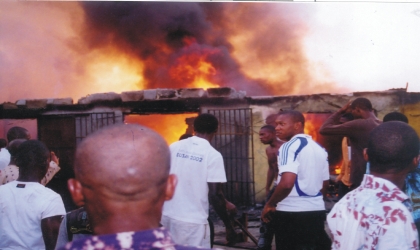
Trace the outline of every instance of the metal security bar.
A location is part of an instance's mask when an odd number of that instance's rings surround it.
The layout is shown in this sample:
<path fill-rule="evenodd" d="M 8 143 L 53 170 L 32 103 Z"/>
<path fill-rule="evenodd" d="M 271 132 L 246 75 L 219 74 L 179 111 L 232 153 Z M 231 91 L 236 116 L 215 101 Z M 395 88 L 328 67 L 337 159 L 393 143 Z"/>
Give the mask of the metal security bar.
<path fill-rule="evenodd" d="M 81 116 L 77 116 L 75 119 L 76 127 L 76 141 L 77 145 L 86 137 L 90 134 L 102 128 L 116 123 L 116 117 L 114 112 L 107 112 L 103 113 L 93 113 Z"/>
<path fill-rule="evenodd" d="M 208 110 L 208 112 L 216 116 L 219 121 L 219 129 L 211 144 L 223 155 L 227 178 L 227 183 L 225 186 L 225 194 L 230 201 L 237 205 L 249 206 L 255 204 L 254 162 L 253 147 L 252 118 L 252 110 L 248 108 L 244 109 Z"/>

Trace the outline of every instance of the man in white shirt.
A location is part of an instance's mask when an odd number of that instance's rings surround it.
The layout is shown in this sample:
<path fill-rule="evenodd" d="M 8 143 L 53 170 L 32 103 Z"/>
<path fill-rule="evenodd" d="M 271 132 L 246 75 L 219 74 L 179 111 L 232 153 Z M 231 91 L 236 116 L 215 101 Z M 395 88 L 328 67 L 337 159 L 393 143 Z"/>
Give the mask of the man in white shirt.
<path fill-rule="evenodd" d="M 332 249 L 419 249 L 418 234 L 412 215 L 412 204 L 409 198 L 403 191 L 407 174 L 417 168 L 419 161 L 419 138 L 414 129 L 407 124 L 399 121 L 388 121 L 373 129 L 369 137 L 368 145 L 364 152 L 364 159 L 370 163 L 370 174 L 365 174 L 360 186 L 346 195 L 335 205 L 328 215 L 327 221 L 333 238 Z"/>
<path fill-rule="evenodd" d="M 30 140 L 22 143 L 19 147 L 16 157 L 16 163 L 20 170 L 18 179 L 1 186 L 0 187 L 0 249 L 54 249 L 56 242 L 59 228 L 62 217 L 65 213 L 64 205 L 60 196 L 56 193 L 40 184 L 48 169 L 49 151 L 42 142 L 34 140 Z"/>
<path fill-rule="evenodd" d="M 218 120 L 214 115 L 208 114 L 201 114 L 195 119 L 194 124 L 195 136 L 176 142 L 170 145 L 171 158 L 171 166 L 170 173 L 175 174 L 178 178 L 178 184 L 173 198 L 164 203 L 162 220 L 161 221 L 162 225 L 170 231 L 176 243 L 191 246 L 200 246 L 206 248 L 210 248 L 210 232 L 207 220 L 210 200 L 214 208 L 225 224 L 228 234 L 227 236 L 228 240 L 235 234 L 233 226 L 230 222 L 228 212 L 236 212 L 236 207 L 225 199 L 222 190 L 222 183 L 226 182 L 226 177 L 222 155 L 210 145 L 210 141 L 216 133 L 218 128 Z"/>
<path fill-rule="evenodd" d="M 276 118 L 276 134 L 278 138 L 287 142 L 282 145 L 279 150 L 278 161 L 279 173 L 277 186 L 273 194 L 266 204 L 262 213 L 262 217 L 265 222 L 271 221 L 275 226 L 276 249 L 329 249 L 331 243 L 324 229 L 324 223 L 326 215 L 325 206 L 323 199 L 323 193 L 328 185 L 329 179 L 329 168 L 326 151 L 321 147 L 308 135 L 304 134 L 304 128 L 305 118 L 299 111 L 284 111 Z"/>

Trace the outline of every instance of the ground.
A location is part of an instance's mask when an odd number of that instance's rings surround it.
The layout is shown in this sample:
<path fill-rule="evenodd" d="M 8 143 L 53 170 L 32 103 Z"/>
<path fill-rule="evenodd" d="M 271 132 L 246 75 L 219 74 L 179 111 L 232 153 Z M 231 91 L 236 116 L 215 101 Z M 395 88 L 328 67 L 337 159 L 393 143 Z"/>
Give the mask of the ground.
<path fill-rule="evenodd" d="M 225 236 L 225 228 L 223 223 L 211 209 L 210 217 L 214 223 L 215 231 L 215 242 L 213 248 L 226 249 L 256 249 L 256 244 L 248 237 L 247 241 L 234 244 L 233 246 L 227 246 Z M 237 216 L 234 218 L 238 218 L 242 217 L 243 213 L 247 213 L 248 223 L 247 230 L 258 240 L 259 236 L 260 218 L 262 209 L 261 205 L 255 207 L 249 207 L 251 208 L 243 207 L 239 208 Z M 330 211 L 332 207 L 335 203 L 335 199 L 329 198 L 325 203 L 327 211 Z M 241 232 L 240 228 L 236 226 L 236 232 Z M 274 239 L 271 248 L 275 249 Z M 327 226 L 326 228 L 327 232 L 328 230 Z"/>

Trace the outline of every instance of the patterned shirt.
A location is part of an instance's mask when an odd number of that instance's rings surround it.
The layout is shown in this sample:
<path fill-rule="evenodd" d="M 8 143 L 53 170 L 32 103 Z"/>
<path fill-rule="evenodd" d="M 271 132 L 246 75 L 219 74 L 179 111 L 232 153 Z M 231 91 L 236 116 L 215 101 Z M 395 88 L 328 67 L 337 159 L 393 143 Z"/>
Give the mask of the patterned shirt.
<path fill-rule="evenodd" d="M 420 230 L 419 225 L 420 227 L 420 166 L 418 166 L 415 171 L 412 172 L 407 175 L 405 182 L 405 192 L 411 200 L 413 205 L 413 217 L 418 229 L 419 230 Z"/>
<path fill-rule="evenodd" d="M 358 188 L 344 196 L 333 208 L 327 217 L 327 221 L 333 237 L 332 249 L 419 249 L 417 231 L 411 213 L 411 203 L 407 195 L 392 183 L 387 180 L 366 174 L 361 184 Z"/>
<path fill-rule="evenodd" d="M 60 248 L 60 250 L 74 250 L 99 250 L 104 249 L 121 250 L 125 249 L 136 250 L 142 249 L 144 250 L 148 249 L 152 250 L 156 249 L 169 250 L 182 250 L 197 249 L 199 248 L 178 245 L 174 243 L 168 231 L 163 228 L 157 228 L 157 229 L 133 232 L 123 232 L 115 234 L 94 236 L 81 239 L 66 244 L 64 248 Z"/>

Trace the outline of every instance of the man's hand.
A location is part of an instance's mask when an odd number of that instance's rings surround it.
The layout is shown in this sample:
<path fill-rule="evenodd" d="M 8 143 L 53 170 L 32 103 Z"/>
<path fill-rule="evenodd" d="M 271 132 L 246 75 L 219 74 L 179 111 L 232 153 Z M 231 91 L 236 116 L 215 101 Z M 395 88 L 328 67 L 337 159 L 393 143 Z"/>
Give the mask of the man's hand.
<path fill-rule="evenodd" d="M 236 215 L 237 211 L 237 210 L 236 206 L 232 203 L 226 200 L 225 199 L 226 205 L 226 209 L 229 215 L 232 216 Z"/>
<path fill-rule="evenodd" d="M 346 113 L 350 113 L 351 109 L 350 107 L 352 102 L 350 101 L 342 107 L 338 112 L 343 114 Z"/>
<path fill-rule="evenodd" d="M 266 204 L 263 210 L 261 215 L 261 219 L 266 223 L 270 222 L 272 219 L 272 214 L 276 211 L 276 207 L 268 204 Z"/>
<path fill-rule="evenodd" d="M 53 151 L 51 151 L 51 161 L 55 162 L 58 166 L 59 164 L 59 159 Z"/>

